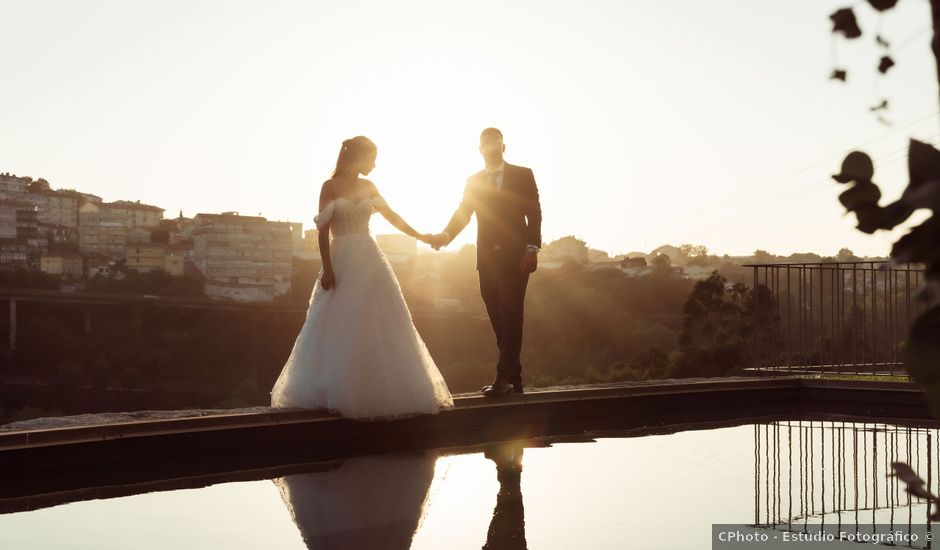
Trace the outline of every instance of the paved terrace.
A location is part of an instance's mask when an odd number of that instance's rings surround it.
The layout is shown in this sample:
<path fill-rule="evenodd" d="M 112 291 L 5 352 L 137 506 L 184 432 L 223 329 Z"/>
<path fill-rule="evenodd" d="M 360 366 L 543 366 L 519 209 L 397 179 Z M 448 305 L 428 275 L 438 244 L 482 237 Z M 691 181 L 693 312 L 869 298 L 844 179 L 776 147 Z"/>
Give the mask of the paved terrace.
<path fill-rule="evenodd" d="M 262 407 L 230 410 L 150 411 L 29 420 L 0 427 L 0 512 L 26 510 L 87 498 L 145 491 L 152 486 L 202 486 L 221 476 L 228 480 L 287 471 L 294 465 L 335 459 L 355 454 L 473 446 L 495 441 L 565 436 L 584 437 L 638 430 L 644 434 L 779 420 L 838 420 L 940 426 L 931 417 L 919 388 L 912 383 L 791 378 L 756 378 L 686 379 L 668 381 L 546 388 L 499 400 L 466 393 L 455 396 L 456 408 L 436 414 L 380 422 L 345 419 L 324 411 Z"/>

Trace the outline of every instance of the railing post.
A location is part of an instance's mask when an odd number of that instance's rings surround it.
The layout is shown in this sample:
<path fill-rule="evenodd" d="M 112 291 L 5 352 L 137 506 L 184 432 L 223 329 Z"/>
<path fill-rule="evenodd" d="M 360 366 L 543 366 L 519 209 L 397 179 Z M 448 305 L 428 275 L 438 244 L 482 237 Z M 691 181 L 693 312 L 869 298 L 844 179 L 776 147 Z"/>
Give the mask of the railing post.
<path fill-rule="evenodd" d="M 857 264 L 853 263 L 852 266 L 852 309 L 851 326 L 852 342 L 851 346 L 852 360 L 854 368 L 854 373 L 858 375 L 858 361 L 857 346 L 858 335 L 856 319 L 857 317 Z"/>
<path fill-rule="evenodd" d="M 800 350 L 800 366 L 805 367 L 807 363 L 805 345 L 805 315 L 804 292 L 804 269 L 802 265 L 798 269 L 798 281 L 799 285 L 798 290 L 798 306 L 799 310 L 798 321 L 798 330 Z"/>
<path fill-rule="evenodd" d="M 754 368 L 758 369 L 761 367 L 759 353 L 758 311 L 757 296 L 758 274 L 759 266 L 753 266 L 753 285 L 752 290 L 753 312 L 753 328 L 754 364 Z"/>
<path fill-rule="evenodd" d="M 877 314 L 877 278 L 873 261 L 869 265 L 871 276 L 872 293 L 871 322 L 871 344 L 872 350 L 871 354 L 872 360 L 872 374 L 876 374 L 877 354 L 877 341 L 875 337 Z"/>
<path fill-rule="evenodd" d="M 781 365 L 778 341 L 780 329 L 779 322 L 780 311 L 779 304 L 779 269 L 775 266 L 773 270 L 773 276 L 771 279 L 773 286 L 773 292 L 771 295 L 774 299 L 774 316 L 772 320 L 773 331 L 771 347 L 773 351 L 774 363 L 775 369 L 779 369 Z"/>
<path fill-rule="evenodd" d="M 788 374 L 792 374 L 792 362 L 791 340 L 792 336 L 791 325 L 792 316 L 791 311 L 791 299 L 792 295 L 791 278 L 791 270 L 789 264 L 786 269 L 787 299 L 787 323 L 786 352 L 786 357 Z"/>
<path fill-rule="evenodd" d="M 923 269 L 876 261 L 855 261 L 788 264 L 744 264 L 752 269 L 752 340 L 753 368 L 776 376 L 786 366 L 786 372 L 845 373 L 881 375 L 895 375 L 911 324 L 920 307 L 915 294 Z M 759 288 L 763 284 L 767 291 L 769 311 L 763 311 Z M 786 285 L 786 306 L 780 305 L 784 292 L 782 284 Z M 792 276 L 793 268 L 797 270 L 796 278 Z M 851 269 L 851 281 L 846 275 Z"/>
<path fill-rule="evenodd" d="M 819 350 L 820 374 L 825 374 L 824 363 L 823 339 L 824 321 L 824 307 L 823 266 L 818 265 L 820 283 L 819 288 L 819 303 L 820 323 L 819 346 Z"/>

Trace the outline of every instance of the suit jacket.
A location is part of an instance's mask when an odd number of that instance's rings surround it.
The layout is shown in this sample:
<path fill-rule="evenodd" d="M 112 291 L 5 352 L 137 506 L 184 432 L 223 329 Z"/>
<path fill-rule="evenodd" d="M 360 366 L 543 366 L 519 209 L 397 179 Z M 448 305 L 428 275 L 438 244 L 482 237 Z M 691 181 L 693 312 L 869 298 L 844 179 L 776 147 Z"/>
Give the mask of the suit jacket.
<path fill-rule="evenodd" d="M 538 192 L 532 169 L 505 163 L 502 186 L 498 189 L 488 173 L 482 170 L 468 178 L 461 202 L 445 229 L 452 239 L 469 223 L 471 215 L 476 213 L 478 229 L 477 238 L 477 269 L 488 267 L 499 261 L 518 262 L 529 244 L 541 247 L 541 211 Z"/>

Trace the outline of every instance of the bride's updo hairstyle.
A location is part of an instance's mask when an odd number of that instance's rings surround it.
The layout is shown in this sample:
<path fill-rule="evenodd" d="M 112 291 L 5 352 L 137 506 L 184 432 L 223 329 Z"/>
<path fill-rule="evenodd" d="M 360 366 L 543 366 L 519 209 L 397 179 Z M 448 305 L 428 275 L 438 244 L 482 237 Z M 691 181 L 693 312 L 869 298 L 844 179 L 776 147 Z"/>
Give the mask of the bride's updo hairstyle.
<path fill-rule="evenodd" d="M 364 158 L 368 155 L 373 156 L 377 154 L 377 147 L 371 140 L 364 136 L 357 136 L 344 141 L 338 156 L 335 171 L 334 169 L 333 177 L 343 173 L 350 169 L 359 159 Z"/>

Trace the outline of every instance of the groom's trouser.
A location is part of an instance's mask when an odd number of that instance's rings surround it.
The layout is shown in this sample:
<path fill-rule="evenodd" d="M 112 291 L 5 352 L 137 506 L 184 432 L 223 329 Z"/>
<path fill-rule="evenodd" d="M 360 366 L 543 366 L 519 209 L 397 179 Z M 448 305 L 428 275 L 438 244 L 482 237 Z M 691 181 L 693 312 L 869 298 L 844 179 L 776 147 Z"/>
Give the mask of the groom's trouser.
<path fill-rule="evenodd" d="M 479 266 L 479 275 L 481 294 L 496 337 L 499 356 L 497 367 L 497 376 L 513 383 L 521 383 L 521 364 L 520 359 L 523 330 L 523 305 L 529 274 L 519 273 L 519 263 L 522 258 L 511 255 L 507 257 L 497 257 L 492 261 Z"/>

